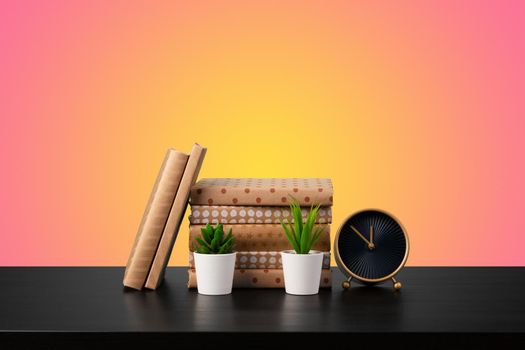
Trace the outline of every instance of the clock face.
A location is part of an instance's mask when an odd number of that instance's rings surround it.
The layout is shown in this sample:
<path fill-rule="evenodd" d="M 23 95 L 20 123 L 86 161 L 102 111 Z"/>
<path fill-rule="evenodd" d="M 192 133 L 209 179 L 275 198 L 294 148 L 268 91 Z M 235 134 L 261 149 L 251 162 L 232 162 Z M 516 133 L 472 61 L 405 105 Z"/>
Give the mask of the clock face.
<path fill-rule="evenodd" d="M 354 214 L 344 222 L 339 231 L 336 243 L 336 253 L 338 257 L 338 263 L 342 264 L 341 268 L 363 282 L 378 282 L 390 277 L 403 265 L 406 260 L 408 252 L 408 242 L 403 228 L 395 219 L 386 213 L 378 210 L 366 210 Z"/>

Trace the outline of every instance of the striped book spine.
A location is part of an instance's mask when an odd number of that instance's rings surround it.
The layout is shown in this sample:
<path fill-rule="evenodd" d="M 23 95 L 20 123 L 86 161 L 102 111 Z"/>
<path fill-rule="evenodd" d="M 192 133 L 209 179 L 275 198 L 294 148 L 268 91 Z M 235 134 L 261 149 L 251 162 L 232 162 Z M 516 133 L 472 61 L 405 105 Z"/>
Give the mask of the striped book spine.
<path fill-rule="evenodd" d="M 124 286 L 140 290 L 144 285 L 152 263 L 162 234 L 164 229 L 188 160 L 188 155 L 172 149 L 168 149 L 152 191 L 144 213 L 129 257 L 124 276 L 123 282 Z"/>
<path fill-rule="evenodd" d="M 195 184 L 206 153 L 206 149 L 196 143 L 193 147 L 186 165 L 173 205 L 169 214 L 168 220 L 165 226 L 150 270 L 146 280 L 145 287 L 149 289 L 155 289 L 159 286 L 163 279 L 165 271 L 167 265 L 182 221 L 187 207 L 191 188 Z"/>

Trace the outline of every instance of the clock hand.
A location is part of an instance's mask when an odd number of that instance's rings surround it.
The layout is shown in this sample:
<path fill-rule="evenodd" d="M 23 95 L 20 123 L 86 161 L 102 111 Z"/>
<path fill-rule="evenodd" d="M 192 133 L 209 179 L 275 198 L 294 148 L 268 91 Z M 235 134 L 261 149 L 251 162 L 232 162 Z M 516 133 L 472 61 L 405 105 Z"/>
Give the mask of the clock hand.
<path fill-rule="evenodd" d="M 373 249 L 374 247 L 374 245 L 367 239 L 353 226 L 355 225 L 350 225 L 350 227 L 359 237 L 360 238 L 366 243 L 369 249 Z"/>
<path fill-rule="evenodd" d="M 374 239 L 374 230 L 372 225 L 370 225 L 370 241 L 369 246 L 368 244 L 369 249 L 373 249 L 375 248 Z"/>

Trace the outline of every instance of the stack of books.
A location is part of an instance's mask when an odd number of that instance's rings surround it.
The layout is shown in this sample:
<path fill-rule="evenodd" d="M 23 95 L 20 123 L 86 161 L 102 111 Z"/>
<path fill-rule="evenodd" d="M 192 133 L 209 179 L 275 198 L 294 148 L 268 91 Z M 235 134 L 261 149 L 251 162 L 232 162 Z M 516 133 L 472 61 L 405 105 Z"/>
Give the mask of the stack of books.
<path fill-rule="evenodd" d="M 190 266 L 188 288 L 196 288 L 196 278 L 192 253 L 196 244 L 195 238 L 201 236 L 201 229 L 207 224 L 223 224 L 225 233 L 231 228 L 236 240 L 235 248 L 237 256 L 233 288 L 284 288 L 284 281 L 280 251 L 293 249 L 286 236 L 280 222 L 284 221 L 293 222 L 289 206 L 292 197 L 296 199 L 302 207 L 303 219 L 312 205 L 321 205 L 316 224 L 325 227 L 324 233 L 312 249 L 325 253 L 320 287 L 331 287 L 330 258 L 330 240 L 331 208 L 333 201 L 333 189 L 330 179 L 318 178 L 211 178 L 199 180 L 191 189 L 190 205 L 191 205 L 189 246 L 190 250 L 189 261 Z"/>

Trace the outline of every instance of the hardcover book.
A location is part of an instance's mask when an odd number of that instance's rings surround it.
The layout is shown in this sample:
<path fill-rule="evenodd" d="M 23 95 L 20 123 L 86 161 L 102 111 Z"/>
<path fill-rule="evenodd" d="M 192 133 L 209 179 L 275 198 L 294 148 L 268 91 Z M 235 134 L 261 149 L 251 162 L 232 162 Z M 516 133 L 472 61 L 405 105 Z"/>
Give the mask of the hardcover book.
<path fill-rule="evenodd" d="M 209 206 L 191 205 L 190 224 L 204 224 L 208 223 L 215 224 L 219 223 L 228 224 L 278 224 L 282 221 L 295 222 L 289 208 L 285 206 L 268 206 L 264 207 L 258 206 Z M 316 223 L 324 224 L 331 223 L 332 217 L 331 207 L 321 207 L 318 215 L 316 219 Z M 302 212 L 303 221 L 305 219 L 310 207 L 303 207 Z"/>
<path fill-rule="evenodd" d="M 193 147 L 188 160 L 174 201 L 166 224 L 163 230 L 161 238 L 148 275 L 146 280 L 145 287 L 151 289 L 155 289 L 159 286 L 163 279 L 165 270 L 167 265 L 182 221 L 187 207 L 191 187 L 195 184 L 197 178 L 207 149 L 195 143 Z"/>
<path fill-rule="evenodd" d="M 333 187 L 330 179 L 324 178 L 208 178 L 200 180 L 192 189 L 191 194 L 191 205 L 197 205 L 264 206 L 288 206 L 290 202 L 290 196 L 296 198 L 301 206 L 308 206 L 319 204 L 323 206 L 331 206 L 333 201 Z"/>
<path fill-rule="evenodd" d="M 135 239 L 126 267 L 123 282 L 125 286 L 136 289 L 141 289 L 144 285 L 159 242 L 165 226 L 188 160 L 188 155 L 180 152 L 173 149 L 169 149 L 166 154 L 149 199 L 137 232 Z"/>

